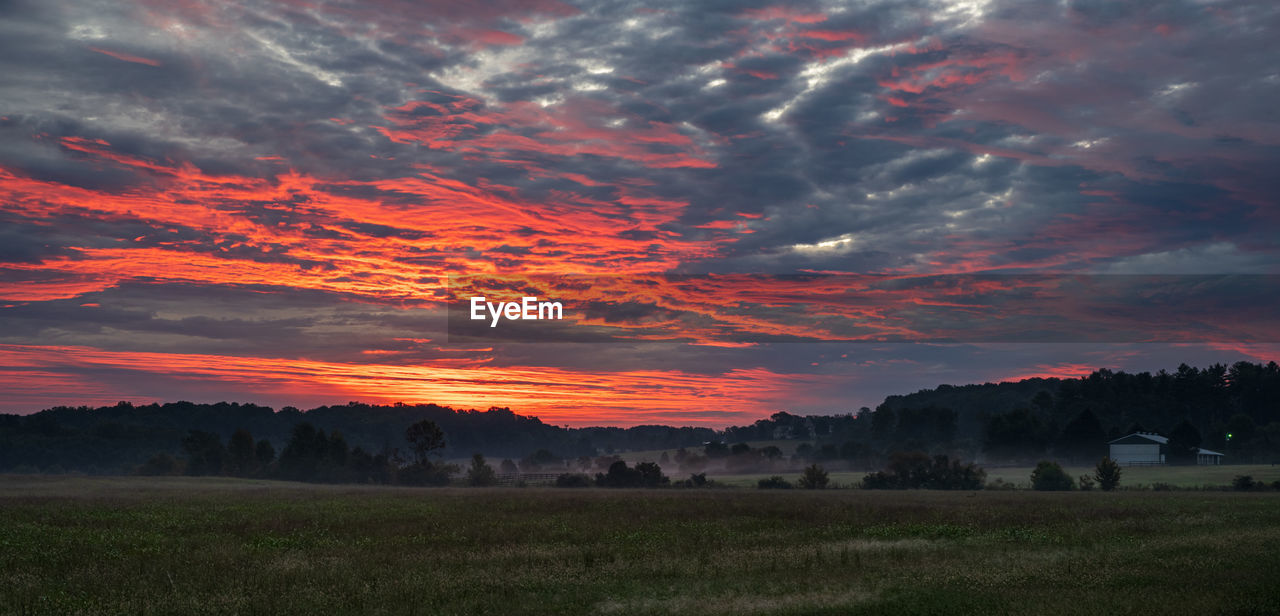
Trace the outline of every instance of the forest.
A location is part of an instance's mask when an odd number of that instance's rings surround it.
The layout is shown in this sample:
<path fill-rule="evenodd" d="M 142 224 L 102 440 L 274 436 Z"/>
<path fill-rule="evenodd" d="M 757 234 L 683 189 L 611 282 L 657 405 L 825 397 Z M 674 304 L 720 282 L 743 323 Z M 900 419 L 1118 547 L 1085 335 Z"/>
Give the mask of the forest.
<path fill-rule="evenodd" d="M 1129 373 L 1101 369 L 1079 379 L 1040 379 L 956 386 L 946 385 L 888 398 L 875 408 L 824 415 L 801 415 L 780 411 L 753 424 L 719 429 L 654 425 L 572 428 L 551 425 L 508 409 L 464 410 L 429 404 L 372 405 L 356 403 L 303 410 L 229 402 L 202 404 L 188 402 L 136 405 L 126 402 L 104 407 L 56 407 L 28 415 L 0 415 L 0 472 L 166 473 L 180 469 L 190 474 L 250 474 L 270 468 L 274 476 L 337 481 L 376 479 L 380 469 L 427 472 L 419 462 L 465 459 L 477 453 L 518 464 L 522 471 L 563 461 L 603 459 L 625 452 L 682 449 L 680 463 L 753 453 L 775 460 L 781 451 L 775 446 L 745 446 L 762 441 L 795 441 L 791 461 L 874 469 L 896 452 L 919 452 L 993 464 L 1025 463 L 1048 457 L 1070 462 L 1093 461 L 1106 453 L 1106 441 L 1138 430 L 1168 435 L 1174 463 L 1198 446 L 1225 453 L 1227 463 L 1270 463 L 1280 461 L 1280 365 L 1239 362 L 1200 369 L 1183 364 L 1174 371 Z M 442 432 L 428 459 L 415 455 L 408 428 L 425 422 Z M 216 461 L 203 459 L 207 452 L 217 452 Z"/>

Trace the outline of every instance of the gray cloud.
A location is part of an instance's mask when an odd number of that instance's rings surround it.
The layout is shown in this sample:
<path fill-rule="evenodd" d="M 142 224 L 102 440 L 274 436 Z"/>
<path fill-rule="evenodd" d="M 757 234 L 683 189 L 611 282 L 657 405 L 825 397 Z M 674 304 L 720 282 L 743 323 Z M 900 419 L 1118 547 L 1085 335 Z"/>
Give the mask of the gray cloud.
<path fill-rule="evenodd" d="M 342 282 L 424 284 L 467 269 L 656 267 L 686 273 L 823 271 L 913 273 L 1032 271 L 1132 273 L 1276 273 L 1280 268 L 1275 196 L 1280 193 L 1280 72 L 1280 9 L 1270 2 L 845 2 L 507 1 L 494 3 L 342 2 L 2 2 L 0 11 L 0 282 L 16 294 L 85 283 L 96 250 L 150 250 L 241 265 L 295 267 L 322 280 L 324 291 L 295 288 L 277 269 L 244 284 L 138 277 L 42 299 L 5 301 L 0 313 L 0 341 L 364 362 L 370 350 L 386 361 L 431 362 L 449 355 L 423 340 L 442 334 L 443 311 L 399 306 L 405 293 L 338 292 Z M 832 349 L 591 346 L 591 353 L 544 355 L 516 344 L 492 351 L 493 365 L 556 364 L 588 371 L 663 366 L 710 373 L 747 365 L 798 373 Z M 881 353 L 857 347 L 866 362 L 906 357 L 915 365 L 957 366 L 990 357 L 985 347 L 894 347 Z M 991 364 L 1012 371 L 1035 354 L 1018 349 Z M 820 365 L 874 374 L 868 363 L 832 362 Z M 1065 350 L 1063 363 L 1107 356 Z"/>

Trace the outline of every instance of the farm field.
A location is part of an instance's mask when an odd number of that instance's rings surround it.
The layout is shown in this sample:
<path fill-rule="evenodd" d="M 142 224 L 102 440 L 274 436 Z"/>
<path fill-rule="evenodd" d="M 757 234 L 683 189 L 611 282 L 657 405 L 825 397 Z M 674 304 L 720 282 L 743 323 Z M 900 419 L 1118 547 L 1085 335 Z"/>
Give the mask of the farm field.
<path fill-rule="evenodd" d="M 1237 475 L 1250 475 L 1255 480 L 1268 483 L 1280 479 L 1280 465 L 1260 465 L 1166 466 L 1139 466 L 1123 467 L 1121 487 L 1150 486 L 1157 483 L 1165 483 L 1175 487 L 1186 488 L 1229 486 Z M 1029 487 L 1032 467 L 1016 467 L 1012 468 L 987 468 L 988 481 L 998 479 L 1024 487 Z M 1085 474 L 1093 475 L 1094 466 L 1063 467 L 1073 479 Z"/>
<path fill-rule="evenodd" d="M 964 492 L 401 488 L 331 486 L 225 479 L 2 476 L 0 480 L 0 612 L 7 614 L 141 613 L 689 614 L 1008 613 L 1078 614 L 1137 613 L 1280 613 L 1280 589 L 1273 577 L 1280 564 L 1280 494 L 1219 492 Z"/>
<path fill-rule="evenodd" d="M 1121 489 L 1149 488 L 1155 483 L 1165 483 L 1178 488 L 1223 487 L 1230 486 L 1235 476 L 1250 475 L 1254 480 L 1269 483 L 1280 479 L 1280 465 L 1222 465 L 1218 466 L 1145 466 L 1123 467 Z M 778 474 L 793 483 L 800 475 L 800 470 L 765 473 L 737 474 L 731 475 L 708 472 L 708 477 L 721 484 L 733 487 L 754 488 L 759 480 Z M 1034 467 L 986 467 L 988 483 L 998 480 L 1023 488 L 1030 488 L 1030 475 Z M 847 487 L 859 484 L 868 471 L 830 470 L 829 477 L 834 487 Z M 1067 466 L 1063 468 L 1073 479 L 1085 474 L 1092 475 L 1095 469 L 1091 466 Z"/>

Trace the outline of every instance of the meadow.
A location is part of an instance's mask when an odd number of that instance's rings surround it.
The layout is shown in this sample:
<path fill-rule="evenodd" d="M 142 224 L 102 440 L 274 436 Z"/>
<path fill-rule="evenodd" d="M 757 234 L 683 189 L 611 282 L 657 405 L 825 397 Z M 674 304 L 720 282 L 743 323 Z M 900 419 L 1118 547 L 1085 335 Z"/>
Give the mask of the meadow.
<path fill-rule="evenodd" d="M 1207 491 L 1035 492 L 828 491 L 400 488 L 315 485 L 220 478 L 114 478 L 0 476 L 0 613 L 7 614 L 858 614 L 916 614 L 1280 613 L 1280 493 Z"/>
<path fill-rule="evenodd" d="M 1230 486 L 1237 475 L 1249 475 L 1256 481 L 1267 483 L 1280 480 L 1280 465 L 1261 464 L 1257 465 L 1178 466 L 1142 466 L 1122 467 L 1121 489 L 1149 489 L 1158 483 L 1182 489 L 1223 489 Z M 800 476 L 800 470 L 795 469 L 788 471 L 728 475 L 710 471 L 707 475 L 725 486 L 754 488 L 759 480 L 775 475 L 779 475 L 793 482 Z M 988 483 L 1000 481 L 1018 488 L 1030 488 L 1030 477 L 1033 466 L 1012 467 L 984 467 Z M 832 486 L 841 487 L 858 486 L 868 471 L 830 470 L 829 475 Z M 1094 473 L 1094 466 L 1064 466 L 1064 470 L 1073 478 Z M 841 468 L 838 463 L 830 467 L 836 469 Z"/>

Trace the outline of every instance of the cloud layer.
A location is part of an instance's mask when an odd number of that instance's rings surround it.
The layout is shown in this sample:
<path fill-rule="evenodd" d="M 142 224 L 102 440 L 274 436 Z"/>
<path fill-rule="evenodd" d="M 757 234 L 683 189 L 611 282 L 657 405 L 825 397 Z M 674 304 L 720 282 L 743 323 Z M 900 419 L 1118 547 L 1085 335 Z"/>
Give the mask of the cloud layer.
<path fill-rule="evenodd" d="M 49 404 L 180 397 L 331 401 L 400 399 L 466 405 L 501 403 L 573 423 L 694 422 L 718 425 L 788 407 L 847 411 L 901 387 L 990 379 L 1093 361 L 1114 367 L 1277 356 L 1268 347 L 1111 345 L 1025 349 L 985 346 L 818 346 L 447 345 L 443 302 L 449 274 L 619 275 L 838 272 L 903 276 L 980 273 L 1269 274 L 1280 272 L 1276 195 L 1280 193 L 1280 72 L 1280 10 L 1273 3 L 1188 1 L 1146 5 L 1106 2 L 577 2 L 509 0 L 500 2 L 16 2 L 0 3 L 0 281 L 1 407 L 25 411 Z M 909 363 L 916 380 L 883 378 L 892 362 Z"/>

